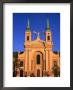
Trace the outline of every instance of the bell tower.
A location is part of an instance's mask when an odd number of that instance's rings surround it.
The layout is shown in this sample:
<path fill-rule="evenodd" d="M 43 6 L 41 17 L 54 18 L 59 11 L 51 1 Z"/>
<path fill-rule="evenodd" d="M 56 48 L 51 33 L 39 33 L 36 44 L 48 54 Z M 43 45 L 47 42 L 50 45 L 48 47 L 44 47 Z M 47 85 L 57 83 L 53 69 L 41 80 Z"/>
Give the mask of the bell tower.
<path fill-rule="evenodd" d="M 46 29 L 46 42 L 50 42 L 52 40 L 51 35 L 50 27 L 48 19 L 47 18 Z"/>
<path fill-rule="evenodd" d="M 30 42 L 31 40 L 31 36 L 30 25 L 29 20 L 28 18 L 28 23 L 25 34 L 25 42 Z"/>
<path fill-rule="evenodd" d="M 51 70 L 52 63 L 51 59 L 52 61 L 52 45 L 53 45 L 52 41 L 52 37 L 50 29 L 49 21 L 47 17 L 46 28 L 46 35 L 45 48 L 46 48 L 45 52 L 45 56 L 46 60 L 45 58 L 46 67 L 46 71 L 50 73 L 49 71 Z"/>

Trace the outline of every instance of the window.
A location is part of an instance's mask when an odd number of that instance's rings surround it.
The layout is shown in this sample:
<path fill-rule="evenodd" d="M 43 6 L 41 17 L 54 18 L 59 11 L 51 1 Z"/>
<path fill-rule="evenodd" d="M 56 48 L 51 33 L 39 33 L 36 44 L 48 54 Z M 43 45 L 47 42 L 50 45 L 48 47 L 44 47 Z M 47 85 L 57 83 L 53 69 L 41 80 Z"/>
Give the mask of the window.
<path fill-rule="evenodd" d="M 27 36 L 27 40 L 29 40 L 29 36 Z"/>
<path fill-rule="evenodd" d="M 54 61 L 54 66 L 58 65 L 57 64 L 57 61 Z"/>
<path fill-rule="evenodd" d="M 37 64 L 40 64 L 40 55 L 37 55 Z"/>
<path fill-rule="evenodd" d="M 50 40 L 50 36 L 47 36 L 47 39 Z"/>
<path fill-rule="evenodd" d="M 20 67 L 23 67 L 23 61 L 20 61 Z"/>

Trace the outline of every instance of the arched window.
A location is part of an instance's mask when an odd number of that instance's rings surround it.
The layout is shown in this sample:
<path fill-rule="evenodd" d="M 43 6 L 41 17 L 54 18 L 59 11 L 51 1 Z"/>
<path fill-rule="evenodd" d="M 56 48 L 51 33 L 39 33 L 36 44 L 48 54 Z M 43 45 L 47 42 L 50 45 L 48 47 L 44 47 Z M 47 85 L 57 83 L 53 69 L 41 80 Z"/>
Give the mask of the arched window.
<path fill-rule="evenodd" d="M 27 36 L 27 40 L 29 41 L 29 36 Z"/>
<path fill-rule="evenodd" d="M 40 55 L 37 55 L 37 64 L 40 64 Z"/>
<path fill-rule="evenodd" d="M 23 61 L 20 61 L 20 67 L 23 67 Z"/>
<path fill-rule="evenodd" d="M 50 40 L 50 36 L 47 36 L 47 39 Z"/>
<path fill-rule="evenodd" d="M 54 61 L 54 66 L 58 65 L 57 64 L 57 61 Z"/>

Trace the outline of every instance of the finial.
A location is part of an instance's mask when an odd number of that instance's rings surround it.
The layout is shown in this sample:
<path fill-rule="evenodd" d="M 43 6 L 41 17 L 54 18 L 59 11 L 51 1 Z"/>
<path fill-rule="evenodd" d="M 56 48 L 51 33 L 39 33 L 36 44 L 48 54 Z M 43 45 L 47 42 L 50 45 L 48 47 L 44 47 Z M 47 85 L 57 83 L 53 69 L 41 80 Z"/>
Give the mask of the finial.
<path fill-rule="evenodd" d="M 28 18 L 27 30 L 28 31 L 30 31 L 30 25 L 29 20 Z"/>
<path fill-rule="evenodd" d="M 30 28 L 29 20 L 28 18 L 28 23 L 27 28 Z"/>
<path fill-rule="evenodd" d="M 48 17 L 47 20 L 47 26 L 46 30 L 49 31 L 50 31 L 50 27 Z"/>

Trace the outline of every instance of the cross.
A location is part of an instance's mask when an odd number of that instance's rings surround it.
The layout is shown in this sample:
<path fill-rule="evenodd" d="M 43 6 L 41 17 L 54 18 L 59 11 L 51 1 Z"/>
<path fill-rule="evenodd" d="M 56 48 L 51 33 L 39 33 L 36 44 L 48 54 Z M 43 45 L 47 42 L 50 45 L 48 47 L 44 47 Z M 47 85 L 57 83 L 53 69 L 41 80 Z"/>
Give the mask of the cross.
<path fill-rule="evenodd" d="M 40 33 L 35 31 L 33 33 L 37 34 L 38 38 L 40 34 Z"/>
<path fill-rule="evenodd" d="M 39 36 L 39 34 L 41 33 L 37 32 L 38 38 Z"/>

